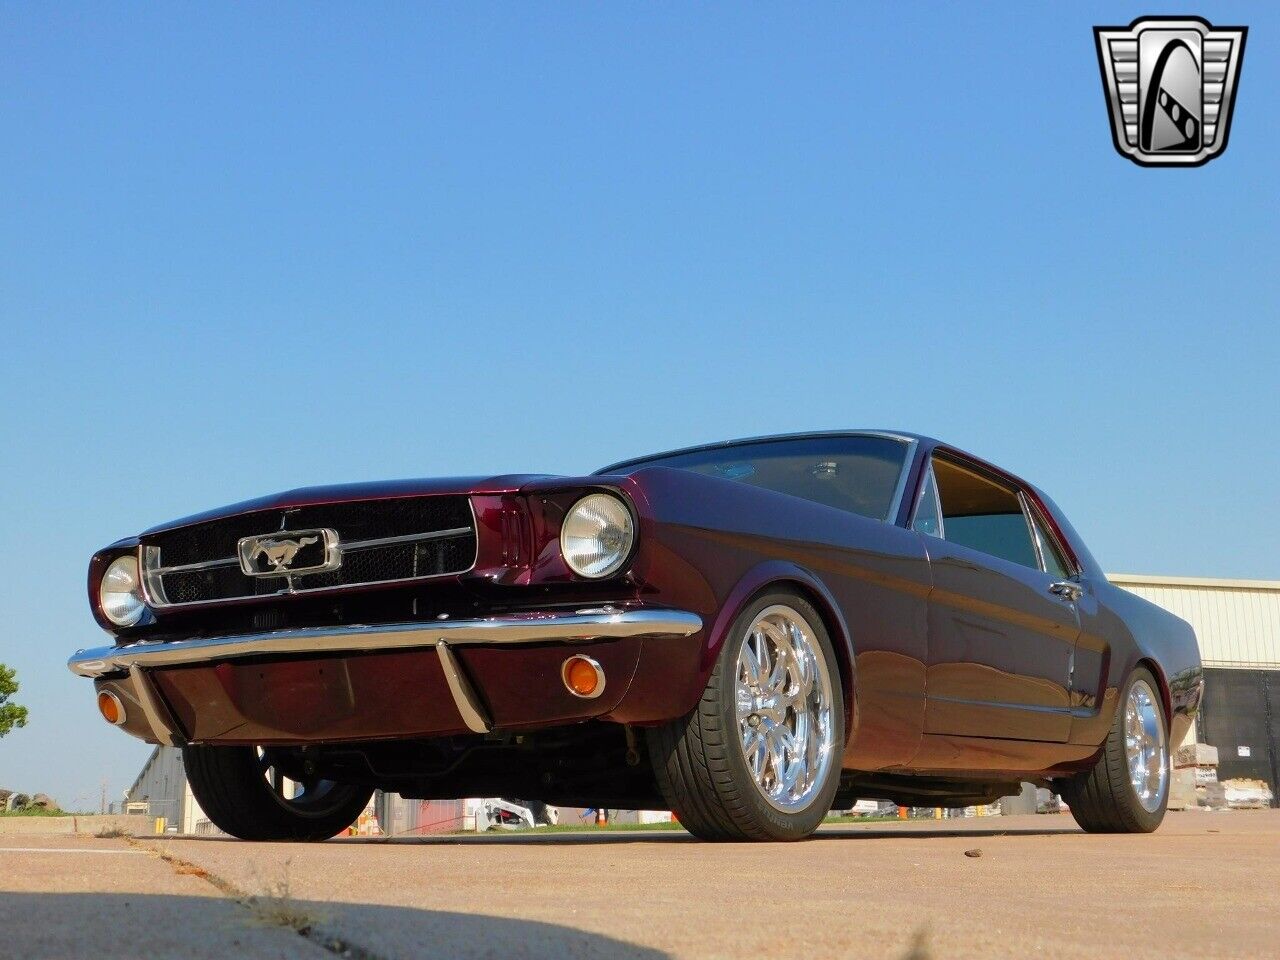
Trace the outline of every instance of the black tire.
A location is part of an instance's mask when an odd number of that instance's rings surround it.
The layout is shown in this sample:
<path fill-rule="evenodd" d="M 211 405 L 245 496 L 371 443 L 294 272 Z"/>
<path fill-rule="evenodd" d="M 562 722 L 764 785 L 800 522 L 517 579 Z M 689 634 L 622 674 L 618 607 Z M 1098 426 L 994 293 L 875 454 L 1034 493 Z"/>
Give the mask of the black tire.
<path fill-rule="evenodd" d="M 845 739 L 845 719 L 839 665 L 821 617 L 803 597 L 791 591 L 778 591 L 756 598 L 743 609 L 733 623 L 698 705 L 686 716 L 649 731 L 646 741 L 659 788 L 682 825 L 698 838 L 713 841 L 792 841 L 806 838 L 815 831 L 829 811 L 839 784 L 841 761 Z M 748 767 L 740 735 L 735 703 L 738 658 L 749 628 L 761 612 L 774 605 L 788 606 L 805 620 L 822 653 L 831 679 L 831 701 L 832 757 L 807 806 L 798 812 L 783 812 L 768 801 Z"/>
<path fill-rule="evenodd" d="M 371 788 L 339 783 L 316 782 L 311 800 L 288 801 L 271 787 L 263 760 L 254 747 L 196 746 L 183 747 L 184 763 L 193 794 L 204 812 L 215 825 L 225 832 L 240 839 L 258 841 L 316 841 L 329 839 L 351 825 L 365 808 L 372 793 Z"/>
<path fill-rule="evenodd" d="M 1159 692 L 1160 688 L 1153 675 L 1144 668 L 1138 668 L 1129 678 L 1120 697 L 1112 724 L 1100 755 L 1092 768 L 1067 779 L 1058 781 L 1056 785 L 1076 821 L 1085 831 L 1093 833 L 1146 833 L 1154 831 L 1163 820 L 1168 804 L 1171 770 L 1169 765 L 1168 724 Z M 1150 810 L 1142 803 L 1130 777 L 1125 741 L 1125 716 L 1130 693 L 1141 680 L 1152 692 L 1157 719 L 1163 731 L 1163 785 L 1154 808 Z"/>

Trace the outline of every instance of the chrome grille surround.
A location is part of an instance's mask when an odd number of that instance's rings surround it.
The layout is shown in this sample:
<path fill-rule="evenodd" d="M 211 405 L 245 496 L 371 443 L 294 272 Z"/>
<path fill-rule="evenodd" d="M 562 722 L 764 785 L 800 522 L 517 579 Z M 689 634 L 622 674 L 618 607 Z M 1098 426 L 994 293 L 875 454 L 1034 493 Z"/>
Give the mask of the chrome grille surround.
<path fill-rule="evenodd" d="M 147 604 L 156 609 L 222 603 L 324 591 L 345 590 L 391 583 L 406 583 L 465 573 L 474 568 L 478 552 L 477 525 L 469 496 L 434 495 L 421 497 L 347 502 L 335 505 L 337 516 L 324 525 L 311 522 L 325 516 L 325 505 L 259 511 L 144 535 L 138 554 Z M 198 560 L 183 555 L 183 563 L 164 565 L 164 542 L 171 537 L 184 537 L 183 546 L 209 539 L 206 530 L 222 525 L 235 535 L 250 527 L 265 537 L 323 525 L 334 529 L 339 537 L 336 549 L 340 561 L 334 569 L 274 575 L 246 575 L 237 552 Z M 426 518 L 405 518 L 407 501 L 420 501 L 432 512 L 453 519 L 450 526 L 401 532 L 405 526 L 421 526 Z M 344 540 L 342 518 L 355 512 L 360 514 L 358 530 L 388 534 Z M 394 504 L 396 517 L 380 524 L 379 507 Z"/>

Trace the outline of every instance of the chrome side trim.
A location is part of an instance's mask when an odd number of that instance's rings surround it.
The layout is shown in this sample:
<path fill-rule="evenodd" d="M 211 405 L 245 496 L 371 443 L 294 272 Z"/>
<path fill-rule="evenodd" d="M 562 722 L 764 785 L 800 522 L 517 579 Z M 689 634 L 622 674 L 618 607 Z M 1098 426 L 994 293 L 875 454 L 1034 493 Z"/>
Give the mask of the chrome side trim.
<path fill-rule="evenodd" d="M 906 448 L 903 462 L 887 514 L 882 520 L 891 525 L 895 524 L 900 511 L 903 500 L 907 492 L 907 484 L 915 459 L 919 443 L 914 438 L 890 437 L 904 443 Z"/>
<path fill-rule="evenodd" d="M 253 634 L 161 642 L 142 642 L 79 651 L 68 660 L 68 668 L 77 675 L 93 678 L 118 672 L 216 662 L 255 656 L 285 656 L 433 648 L 442 641 L 450 645 L 559 642 L 566 643 L 630 637 L 686 637 L 702 629 L 702 619 L 694 613 L 676 610 L 603 608 L 585 611 L 514 614 L 482 619 L 292 629 Z"/>
<path fill-rule="evenodd" d="M 1038 566 L 1039 571 L 1046 572 L 1046 566 L 1043 555 L 1040 542 L 1027 497 L 1024 491 L 1020 489 L 1017 492 L 1017 497 Z"/>
<path fill-rule="evenodd" d="M 347 542 L 341 544 L 341 551 L 345 552 L 410 542 L 417 542 L 461 536 L 475 532 L 472 528 L 462 527 L 422 533 Z"/>
<path fill-rule="evenodd" d="M 1065 562 L 1070 576 L 1074 578 L 1080 577 L 1083 572 L 1073 552 L 1065 547 L 1061 540 L 1054 532 L 1052 527 L 1035 501 L 1026 491 L 1022 489 L 1021 494 L 1025 511 L 1032 526 L 1037 548 L 1041 561 L 1041 569 L 1047 572 L 1047 561 L 1044 556 L 1044 538 L 1048 539 L 1050 547 L 1054 549 Z"/>
<path fill-rule="evenodd" d="M 234 557 L 209 561 L 165 567 L 154 567 L 149 570 L 154 575 L 161 576 L 174 573 L 195 571 L 234 566 L 238 566 L 240 562 L 238 557 Z M 159 551 L 154 547 L 147 547 L 149 551 Z"/>
<path fill-rule="evenodd" d="M 178 727 L 156 690 L 149 676 L 136 663 L 127 667 L 130 678 L 147 722 L 156 738 L 162 744 L 172 746 L 182 746 L 186 741 L 178 732 Z"/>
<path fill-rule="evenodd" d="M 436 649 L 445 678 L 460 715 L 469 730 L 476 733 L 488 733 L 492 729 L 492 725 L 482 707 L 474 689 L 445 640 L 436 641 Z"/>

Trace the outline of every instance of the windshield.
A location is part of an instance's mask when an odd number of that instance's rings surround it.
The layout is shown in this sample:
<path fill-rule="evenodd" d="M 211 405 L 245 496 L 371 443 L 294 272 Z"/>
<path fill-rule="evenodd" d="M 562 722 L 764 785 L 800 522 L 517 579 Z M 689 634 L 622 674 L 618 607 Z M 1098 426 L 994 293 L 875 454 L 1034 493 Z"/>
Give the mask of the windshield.
<path fill-rule="evenodd" d="M 645 467 L 662 466 L 677 468 L 768 489 L 879 520 L 889 520 L 908 450 L 908 442 L 891 437 L 855 435 L 809 437 L 751 442 L 673 454 L 625 464 L 609 472 L 632 473 Z"/>

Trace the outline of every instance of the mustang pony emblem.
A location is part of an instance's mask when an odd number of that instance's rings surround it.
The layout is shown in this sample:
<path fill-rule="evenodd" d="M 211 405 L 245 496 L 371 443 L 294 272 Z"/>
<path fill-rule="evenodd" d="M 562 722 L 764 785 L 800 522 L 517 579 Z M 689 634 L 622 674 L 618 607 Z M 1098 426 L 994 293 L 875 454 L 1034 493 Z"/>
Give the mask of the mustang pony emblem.
<path fill-rule="evenodd" d="M 340 565 L 341 555 L 338 550 L 338 539 L 335 531 L 324 529 L 300 532 L 291 536 L 273 535 L 246 537 L 239 541 L 239 556 L 242 572 L 252 576 L 264 576 L 321 571 L 335 569 Z"/>
<path fill-rule="evenodd" d="M 299 551 L 305 546 L 319 542 L 319 537 L 302 537 L 297 540 L 269 541 L 259 541 L 250 559 L 264 557 L 274 570 L 285 570 L 293 561 Z"/>

